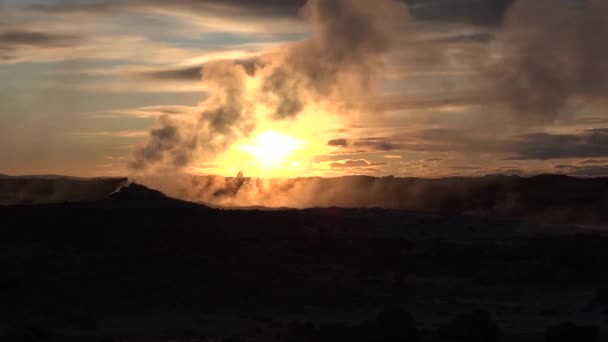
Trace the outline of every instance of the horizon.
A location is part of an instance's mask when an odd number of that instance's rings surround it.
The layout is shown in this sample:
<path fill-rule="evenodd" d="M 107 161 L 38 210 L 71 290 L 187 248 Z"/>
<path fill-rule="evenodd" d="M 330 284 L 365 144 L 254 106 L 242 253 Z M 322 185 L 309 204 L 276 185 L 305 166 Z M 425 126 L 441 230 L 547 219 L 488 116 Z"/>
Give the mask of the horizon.
<path fill-rule="evenodd" d="M 562 173 L 513 174 L 500 173 L 487 173 L 489 174 L 473 175 L 430 176 L 426 177 L 421 176 L 393 175 L 380 175 L 354 174 L 323 176 L 317 176 L 313 175 L 309 176 L 282 177 L 278 176 L 274 177 L 261 177 L 242 175 L 243 179 L 287 180 L 313 178 L 329 179 L 351 177 L 385 178 L 408 179 L 435 180 L 464 178 L 475 179 L 489 177 L 506 177 L 527 178 L 527 179 L 547 176 L 566 177 L 577 179 L 601 179 L 608 178 L 608 175 L 604 176 L 579 176 Z M 106 179 L 127 179 L 131 182 L 137 183 L 137 179 L 158 178 L 169 178 L 177 176 L 196 177 L 217 177 L 229 179 L 233 179 L 242 178 L 237 175 L 227 176 L 216 174 L 202 174 L 178 172 L 173 174 L 153 175 L 138 175 L 134 176 L 124 175 L 94 176 L 84 176 L 61 174 L 9 174 L 0 172 L 0 176 L 15 178 L 43 178 L 48 177 L 81 179 L 83 180 Z"/>

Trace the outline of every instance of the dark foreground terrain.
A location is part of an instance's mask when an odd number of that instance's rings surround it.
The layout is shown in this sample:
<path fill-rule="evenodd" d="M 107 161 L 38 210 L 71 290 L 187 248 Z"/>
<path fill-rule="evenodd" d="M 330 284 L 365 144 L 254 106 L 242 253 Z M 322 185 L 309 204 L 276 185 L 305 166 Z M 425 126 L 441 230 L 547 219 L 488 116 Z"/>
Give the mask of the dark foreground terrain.
<path fill-rule="evenodd" d="M 133 184 L 101 201 L 58 204 L 0 207 L 0 336 L 7 341 L 380 341 L 606 341 L 608 337 L 608 238 L 598 229 L 450 215 L 438 216 L 383 209 L 324 209 L 261 211 L 220 210 L 166 198 L 161 194 Z"/>

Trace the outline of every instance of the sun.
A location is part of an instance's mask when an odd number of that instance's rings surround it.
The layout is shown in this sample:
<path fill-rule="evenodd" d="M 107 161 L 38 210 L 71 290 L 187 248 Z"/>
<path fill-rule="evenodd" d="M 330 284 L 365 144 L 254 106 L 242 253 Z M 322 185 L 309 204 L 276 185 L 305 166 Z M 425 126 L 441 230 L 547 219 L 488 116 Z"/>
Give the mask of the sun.
<path fill-rule="evenodd" d="M 239 148 L 247 152 L 254 158 L 259 169 L 268 170 L 276 168 L 292 166 L 298 162 L 290 159 L 296 151 L 303 147 L 303 142 L 293 137 L 273 131 L 267 131 L 257 135 L 249 145 L 243 143 Z"/>

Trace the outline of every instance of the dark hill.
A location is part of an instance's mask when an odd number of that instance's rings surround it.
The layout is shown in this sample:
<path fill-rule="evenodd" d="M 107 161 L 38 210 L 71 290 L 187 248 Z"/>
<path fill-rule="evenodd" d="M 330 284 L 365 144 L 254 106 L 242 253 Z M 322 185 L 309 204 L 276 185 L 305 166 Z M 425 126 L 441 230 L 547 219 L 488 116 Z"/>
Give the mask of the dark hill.
<path fill-rule="evenodd" d="M 539 222 L 601 224 L 608 224 L 608 178 L 578 178 L 561 175 L 541 175 L 529 178 L 516 176 L 488 175 L 483 177 L 468 178 L 460 177 L 435 179 L 413 178 L 354 176 L 331 178 L 262 179 L 250 178 L 226 178 L 214 176 L 195 176 L 178 182 L 171 179 L 156 182 L 143 180 L 145 184 L 159 189 L 169 195 L 193 201 L 207 203 L 217 206 L 253 208 L 264 207 L 282 207 L 301 208 L 324 207 L 365 208 L 389 208 L 436 214 L 460 215 L 465 214 L 527 219 Z"/>
<path fill-rule="evenodd" d="M 159 182 L 143 182 L 144 186 L 129 182 L 126 178 L 89 179 L 12 177 L 0 178 L 0 205 L 56 204 L 65 202 L 116 207 L 175 207 L 194 206 L 191 202 L 204 203 L 217 207 L 233 208 L 240 207 L 247 209 L 335 207 L 354 208 L 387 208 L 446 215 L 468 214 L 472 215 L 523 219 L 537 222 L 604 225 L 608 223 L 608 178 L 577 178 L 560 175 L 541 175 L 529 178 L 515 176 L 489 175 L 475 178 L 453 178 L 435 179 L 355 176 L 334 178 L 303 178 L 276 180 L 239 177 L 235 178 L 226 178 L 215 176 L 189 176 L 185 179 L 169 177 Z"/>
<path fill-rule="evenodd" d="M 198 204 L 168 197 L 159 191 L 151 189 L 136 183 L 130 183 L 111 194 L 105 199 L 98 201 L 81 203 L 82 205 L 112 207 L 120 207 L 131 208 L 133 207 L 142 208 L 206 208 L 205 206 Z"/>
<path fill-rule="evenodd" d="M 0 177 L 0 205 L 21 205 L 34 204 L 55 203 L 102 200 L 128 182 L 128 178 L 101 178 L 85 179 L 55 176 L 51 177 L 47 176 L 32 176 L 12 177 L 9 176 L 5 177 Z"/>

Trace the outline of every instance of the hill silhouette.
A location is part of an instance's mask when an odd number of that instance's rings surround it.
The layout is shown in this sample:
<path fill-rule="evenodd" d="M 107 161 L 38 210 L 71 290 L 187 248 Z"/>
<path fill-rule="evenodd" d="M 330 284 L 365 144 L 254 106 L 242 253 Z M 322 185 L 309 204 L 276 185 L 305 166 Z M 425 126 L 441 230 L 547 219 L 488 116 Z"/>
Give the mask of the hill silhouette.
<path fill-rule="evenodd" d="M 368 208 L 387 208 L 439 214 L 468 214 L 495 217 L 518 218 L 540 222 L 557 223 L 608 224 L 608 178 L 578 178 L 561 175 L 541 175 L 529 178 L 516 176 L 490 175 L 475 178 L 446 178 L 436 179 L 356 176 L 328 178 L 262 179 L 240 177 L 228 178 L 213 176 L 191 176 L 183 178 L 157 179 L 142 179 L 143 184 L 154 187 L 172 196 L 222 207 L 241 208 L 279 207 L 304 208 L 319 207 Z"/>
<path fill-rule="evenodd" d="M 251 209 L 332 207 L 355 208 L 378 208 L 397 209 L 443 215 L 472 215 L 523 219 L 537 222 L 604 225 L 608 223 L 608 178 L 578 178 L 560 175 L 541 175 L 529 178 L 514 176 L 490 175 L 483 177 L 434 179 L 356 176 L 333 178 L 263 179 L 239 177 L 229 178 L 214 176 L 188 176 L 184 179 L 169 177 L 160 181 L 142 179 L 143 184 L 130 182 L 125 178 L 92 179 L 9 177 L 0 179 L 0 204 L 7 205 L 74 203 L 97 205 L 134 207 L 193 206 L 195 202 L 216 207 Z"/>
<path fill-rule="evenodd" d="M 135 183 L 130 183 L 122 187 L 117 191 L 111 194 L 107 198 L 98 201 L 81 203 L 85 205 L 100 206 L 122 207 L 161 208 L 183 208 L 187 207 L 194 208 L 203 208 L 203 205 L 177 199 L 172 198 L 165 195 L 160 191 L 148 188 L 142 185 Z"/>

